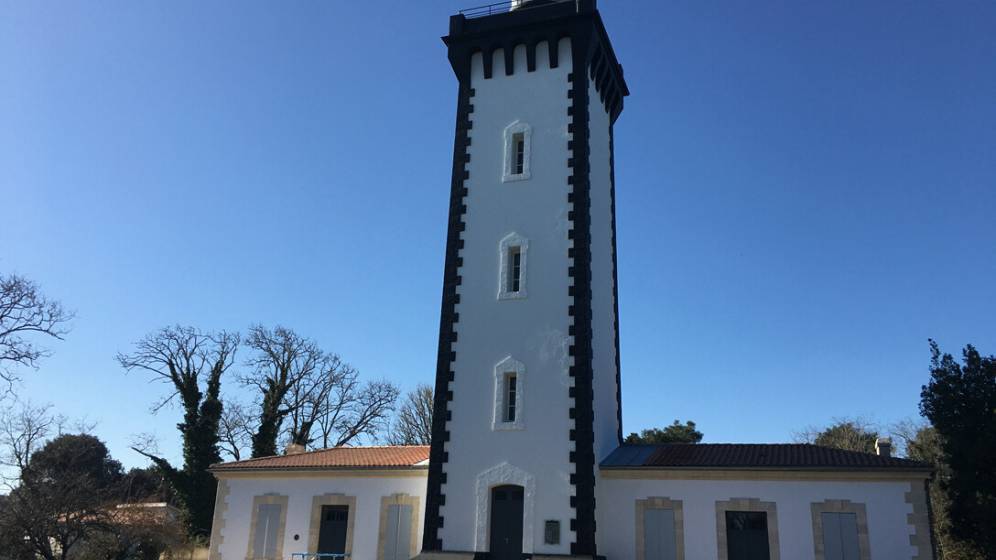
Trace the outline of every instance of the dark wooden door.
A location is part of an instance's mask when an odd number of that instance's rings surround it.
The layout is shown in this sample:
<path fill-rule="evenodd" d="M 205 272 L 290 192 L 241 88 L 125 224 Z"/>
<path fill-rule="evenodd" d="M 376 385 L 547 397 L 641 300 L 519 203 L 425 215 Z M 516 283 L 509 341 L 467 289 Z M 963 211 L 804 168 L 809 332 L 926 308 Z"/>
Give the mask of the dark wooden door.
<path fill-rule="evenodd" d="M 728 560 L 770 560 L 766 512 L 726 511 L 726 518 Z"/>
<path fill-rule="evenodd" d="M 322 506 L 318 546 L 318 553 L 344 554 L 346 550 L 346 539 L 349 513 L 348 506 Z"/>
<path fill-rule="evenodd" d="M 521 486 L 506 485 L 493 488 L 491 494 L 490 549 L 490 560 L 521 560 L 522 556 L 523 518 L 523 490 Z"/>

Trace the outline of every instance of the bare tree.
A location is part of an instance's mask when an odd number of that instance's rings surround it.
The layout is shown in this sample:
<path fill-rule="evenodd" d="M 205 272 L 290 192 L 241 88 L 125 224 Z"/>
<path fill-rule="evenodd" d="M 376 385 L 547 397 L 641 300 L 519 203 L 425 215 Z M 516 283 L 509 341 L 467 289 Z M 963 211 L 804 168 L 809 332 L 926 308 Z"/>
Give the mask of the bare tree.
<path fill-rule="evenodd" d="M 387 439 L 389 445 L 430 445 L 431 436 L 433 401 L 433 388 L 426 384 L 420 384 L 413 390 L 408 392 L 399 410 Z"/>
<path fill-rule="evenodd" d="M 931 448 L 936 442 L 936 435 L 932 430 L 928 422 L 907 418 L 891 424 L 888 428 L 889 434 L 894 440 L 896 455 L 924 462 L 933 462 L 935 458 L 922 448 L 924 440 L 930 440 Z"/>
<path fill-rule="evenodd" d="M 323 447 L 338 447 L 352 444 L 364 436 L 374 438 L 388 423 L 400 391 L 396 386 L 387 381 L 373 381 L 362 384 L 354 377 L 343 383 L 331 396 L 323 413 L 318 419 L 318 433 Z"/>
<path fill-rule="evenodd" d="M 246 453 L 251 448 L 252 436 L 255 432 L 255 421 L 249 409 L 241 403 L 226 399 L 223 404 L 223 412 L 220 420 L 219 431 L 220 443 L 220 451 L 228 455 L 235 461 L 241 460 Z"/>
<path fill-rule="evenodd" d="M 219 442 L 219 425 L 223 407 L 220 397 L 222 376 L 232 364 L 239 341 L 239 335 L 225 332 L 205 333 L 191 327 L 166 327 L 149 335 L 137 343 L 133 354 L 118 354 L 118 361 L 127 371 L 140 370 L 150 374 L 152 380 L 167 384 L 171 390 L 152 407 L 155 413 L 177 398 L 184 409 L 183 421 L 177 425 L 182 435 L 184 464 L 181 469 L 174 468 L 169 462 L 146 449 L 136 447 L 132 448 L 147 457 L 160 468 L 173 485 L 190 519 L 191 530 L 194 535 L 205 535 L 210 533 L 216 486 L 216 482 L 208 470 L 211 465 L 220 461 Z"/>
<path fill-rule="evenodd" d="M 255 432 L 252 437 L 252 457 L 277 455 L 277 441 L 283 433 L 290 442 L 307 445 L 320 441 L 322 447 L 350 444 L 363 436 L 373 436 L 383 427 L 397 399 L 399 389 L 385 381 L 360 383 L 358 372 L 334 354 L 323 351 L 315 342 L 283 327 L 271 329 L 256 325 L 251 328 L 246 344 L 257 352 L 247 363 L 253 370 L 241 378 L 243 384 L 257 389 L 259 413 Z"/>
<path fill-rule="evenodd" d="M 3 477 L 5 486 L 9 489 L 13 489 L 29 465 L 32 454 L 43 446 L 52 434 L 59 431 L 59 427 L 64 421 L 63 417 L 51 415 L 51 405 L 37 406 L 30 403 L 21 403 L 16 407 L 9 407 L 0 418 L 0 464 L 5 470 Z"/>
<path fill-rule="evenodd" d="M 293 398 L 292 391 L 303 391 L 303 385 L 316 376 L 316 370 L 320 369 L 325 355 L 314 341 L 300 336 L 292 330 L 279 326 L 269 329 L 260 325 L 251 326 L 245 343 L 256 352 L 246 363 L 252 370 L 240 377 L 241 384 L 257 389 L 259 393 L 259 414 L 255 432 L 252 437 L 252 457 L 258 457 L 276 455 L 278 438 L 285 418 L 301 405 L 303 398 Z"/>
<path fill-rule="evenodd" d="M 0 379 L 6 382 L 8 387 L 18 379 L 13 368 L 17 366 L 36 368 L 39 359 L 49 355 L 49 351 L 34 344 L 28 337 L 35 334 L 40 334 L 61 340 L 68 331 L 67 323 L 74 317 L 73 313 L 64 309 L 58 301 L 48 299 L 41 293 L 37 284 L 18 274 L 0 275 Z"/>
<path fill-rule="evenodd" d="M 337 354 L 323 354 L 318 361 L 317 367 L 297 382 L 288 392 L 286 403 L 289 412 L 288 441 L 292 443 L 307 446 L 312 444 L 315 438 L 311 435 L 316 422 L 328 414 L 329 409 L 334 406 L 338 396 L 342 393 L 342 389 L 355 381 L 357 374 L 353 368 L 343 362 Z"/>

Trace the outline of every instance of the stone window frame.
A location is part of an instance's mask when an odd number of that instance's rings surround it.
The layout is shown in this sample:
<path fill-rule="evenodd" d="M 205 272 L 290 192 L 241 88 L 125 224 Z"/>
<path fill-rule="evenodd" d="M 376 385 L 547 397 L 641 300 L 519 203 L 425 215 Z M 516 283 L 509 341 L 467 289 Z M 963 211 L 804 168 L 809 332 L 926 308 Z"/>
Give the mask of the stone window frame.
<path fill-rule="evenodd" d="M 498 300 L 513 299 L 523 299 L 527 297 L 527 272 L 529 240 L 515 232 L 511 232 L 501 239 L 499 243 L 499 263 Z M 508 255 L 508 250 L 513 247 L 518 247 L 520 255 L 520 274 L 518 291 L 510 291 L 508 279 L 510 265 Z"/>
<path fill-rule="evenodd" d="M 308 544 L 307 552 L 317 552 L 320 532 L 322 506 L 347 506 L 348 510 L 346 539 L 344 552 L 350 556 L 352 552 L 354 524 L 356 516 L 356 497 L 338 493 L 330 493 L 313 496 L 310 520 Z"/>
<path fill-rule="evenodd" d="M 503 132 L 504 157 L 503 161 L 502 178 L 502 183 L 527 180 L 531 177 L 530 167 L 531 157 L 531 126 L 516 119 L 506 127 Z M 515 135 L 521 133 L 523 138 L 523 173 L 514 173 L 516 151 L 514 144 Z"/>
<path fill-rule="evenodd" d="M 523 405 L 524 399 L 524 384 L 526 373 L 525 364 L 508 355 L 494 366 L 494 406 L 492 424 L 492 431 L 521 430 L 525 429 Z M 503 421 L 506 390 L 506 373 L 515 373 L 516 378 L 515 411 L 515 420 L 510 422 Z"/>
<path fill-rule="evenodd" d="M 390 505 L 409 505 L 412 509 L 408 558 L 414 558 L 419 552 L 417 537 L 420 516 L 419 511 L 420 497 L 402 493 L 396 493 L 381 498 L 381 503 L 379 517 L 377 560 L 384 560 L 387 542 L 387 518 Z"/>
<path fill-rule="evenodd" d="M 780 560 L 780 554 L 776 503 L 763 501 L 758 498 L 732 498 L 726 501 L 716 501 L 716 516 L 717 530 L 718 560 L 728 560 L 726 519 L 725 515 L 727 511 L 766 512 L 768 535 L 768 540 L 770 560 Z"/>
<path fill-rule="evenodd" d="M 253 548 L 255 539 L 259 510 L 259 506 L 264 505 L 277 505 L 281 506 L 281 510 L 277 530 L 276 555 L 274 559 L 266 559 L 269 560 L 279 560 L 283 558 L 283 546 L 285 538 L 286 520 L 289 500 L 289 496 L 275 493 L 268 493 L 254 496 L 252 501 L 248 543 L 245 560 L 263 560 L 254 556 L 254 552 Z"/>
<path fill-rule="evenodd" d="M 635 531 L 636 539 L 635 543 L 636 553 L 636 560 L 646 560 L 645 537 L 645 512 L 649 509 L 659 509 L 672 510 L 674 514 L 674 527 L 676 547 L 676 560 L 685 560 L 684 549 L 683 510 L 683 502 L 679 500 L 673 500 L 668 497 L 649 497 L 635 502 L 635 514 L 636 524 Z"/>
<path fill-rule="evenodd" d="M 870 560 L 870 551 L 869 534 L 865 503 L 852 502 L 848 500 L 837 500 L 829 499 L 822 502 L 811 503 L 815 556 L 815 560 L 825 560 L 824 537 L 822 518 L 822 513 L 852 513 L 856 515 L 856 522 L 858 535 L 859 553 L 860 560 Z"/>

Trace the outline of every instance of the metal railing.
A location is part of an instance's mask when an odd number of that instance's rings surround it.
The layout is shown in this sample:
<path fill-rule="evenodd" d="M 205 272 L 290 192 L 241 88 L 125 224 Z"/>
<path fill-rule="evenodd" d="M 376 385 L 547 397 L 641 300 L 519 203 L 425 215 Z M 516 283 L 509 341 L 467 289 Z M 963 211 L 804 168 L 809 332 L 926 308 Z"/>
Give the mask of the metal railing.
<path fill-rule="evenodd" d="M 461 10 L 457 13 L 467 18 L 485 17 L 485 16 L 509 12 L 512 6 L 512 1 L 508 1 L 500 2 L 486 5 L 469 8 Z"/>
<path fill-rule="evenodd" d="M 291 560 L 349 560 L 351 555 L 347 553 L 291 553 Z"/>
<path fill-rule="evenodd" d="M 539 7 L 545 5 L 545 3 L 533 4 L 523 0 L 506 0 L 506 1 L 480 6 L 460 10 L 458 13 L 469 19 L 510 12 L 515 4 L 516 11 Z"/>

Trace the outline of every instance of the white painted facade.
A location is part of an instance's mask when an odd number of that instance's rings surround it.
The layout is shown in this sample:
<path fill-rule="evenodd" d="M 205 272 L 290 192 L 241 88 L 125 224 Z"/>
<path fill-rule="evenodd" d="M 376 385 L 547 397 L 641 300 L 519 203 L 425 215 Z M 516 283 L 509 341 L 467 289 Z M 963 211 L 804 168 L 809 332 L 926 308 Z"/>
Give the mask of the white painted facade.
<path fill-rule="evenodd" d="M 617 373 L 613 263 L 614 243 L 612 227 L 613 212 L 611 195 L 610 140 L 610 118 L 593 83 L 589 82 L 590 173 L 591 195 L 590 207 L 591 227 L 592 321 L 593 338 L 592 343 L 594 410 L 594 440 L 596 465 L 617 447 L 620 428 L 618 420 Z"/>
<path fill-rule="evenodd" d="M 252 558 L 250 531 L 252 525 L 254 497 L 263 496 L 287 497 L 286 521 L 282 535 L 282 559 L 288 559 L 294 553 L 306 553 L 311 529 L 314 497 L 329 494 L 340 494 L 347 498 L 355 498 L 355 509 L 348 513 L 353 516 L 352 559 L 377 560 L 382 498 L 402 494 L 418 498 L 418 537 L 421 538 L 425 501 L 426 479 L 424 469 L 414 476 L 410 473 L 393 477 L 388 473 L 380 473 L 375 476 L 360 474 L 341 476 L 333 472 L 300 474 L 277 471 L 250 475 L 219 475 L 219 498 L 216 504 L 215 525 L 210 552 L 210 560 L 244 560 Z"/>
<path fill-rule="evenodd" d="M 570 377 L 568 295 L 568 237 L 567 96 L 571 51 L 568 39 L 560 41 L 560 67 L 550 70 L 546 45 L 537 48 L 536 72 L 505 75 L 503 50 L 494 51 L 493 76 L 485 80 L 481 53 L 471 58 L 471 85 L 474 89 L 469 170 L 464 223 L 460 294 L 456 310 L 460 317 L 454 351 L 450 431 L 443 489 L 447 501 L 440 511 L 446 522 L 439 532 L 447 550 L 479 550 L 478 510 L 487 512 L 488 488 L 478 494 L 479 479 L 487 478 L 492 486 L 503 483 L 501 473 L 515 484 L 513 473 L 527 473 L 535 482 L 536 492 L 525 494 L 525 515 L 538 519 L 558 519 L 566 529 L 570 516 L 569 454 L 571 449 L 567 436 L 573 424 L 568 418 Z M 494 429 L 493 420 L 496 400 L 495 366 L 507 358 L 523 364 L 528 377 L 522 388 L 522 430 Z M 498 298 L 499 288 L 500 245 L 511 233 L 528 240 L 528 263 L 523 280 L 526 297 Z M 529 125 L 529 178 L 507 182 L 505 129 L 514 123 Z M 535 523 L 526 528 L 524 551 L 567 554 L 570 538 L 565 533 L 559 546 L 543 546 L 542 526 Z M 515 52 L 517 68 L 526 66 L 525 45 Z"/>
<path fill-rule="evenodd" d="M 685 560 L 715 560 L 718 556 L 716 503 L 737 498 L 752 498 L 776 503 L 780 559 L 811 560 L 816 559 L 811 506 L 829 500 L 846 500 L 866 507 L 871 559 L 930 559 L 930 551 L 921 552 L 915 545 L 915 526 L 909 521 L 917 515 L 911 500 L 924 479 L 913 479 L 845 480 L 830 472 L 825 480 L 797 480 L 789 472 L 781 481 L 770 471 L 768 480 L 703 479 L 674 477 L 658 478 L 652 473 L 646 478 L 599 477 L 597 487 L 598 551 L 609 560 L 632 560 L 636 558 L 636 501 L 662 497 L 682 503 L 684 555 Z M 303 474 L 285 471 L 220 477 L 222 489 L 217 503 L 210 555 L 211 560 L 244 560 L 252 557 L 250 535 L 254 498 L 261 496 L 286 497 L 286 524 L 281 535 L 283 560 L 295 553 L 309 552 L 307 544 L 311 528 L 314 497 L 333 493 L 355 499 L 351 558 L 377 560 L 383 498 L 399 494 L 417 498 L 417 535 L 421 538 L 426 486 L 425 471 L 392 476 L 386 471 L 373 476 L 359 474 L 340 476 L 331 472 Z M 544 491 L 531 474 L 504 461 L 475 478 L 474 496 L 483 496 L 494 484 L 520 484 L 533 499 Z M 474 548 L 487 547 L 487 509 L 479 500 L 470 517 Z M 524 545 L 535 544 L 543 535 L 524 535 Z M 524 523 L 533 524 L 535 515 L 527 511 Z"/>
<path fill-rule="evenodd" d="M 923 483 L 922 479 L 843 480 L 828 472 L 826 480 L 793 480 L 790 472 L 785 479 L 753 480 L 657 478 L 651 473 L 646 479 L 600 477 L 597 486 L 598 551 L 609 560 L 632 560 L 636 558 L 636 502 L 650 498 L 664 498 L 681 502 L 684 516 L 683 531 L 685 560 L 715 560 L 718 556 L 716 503 L 737 498 L 753 498 L 776 504 L 780 559 L 812 560 L 816 559 L 811 505 L 829 500 L 845 500 L 866 506 L 871 558 L 897 560 L 930 558 L 930 551 L 922 552 L 912 544 L 915 528 L 908 520 L 917 515 L 910 498 Z M 244 560 L 250 557 L 250 533 L 254 497 L 278 496 L 287 498 L 286 524 L 281 536 L 284 560 L 294 553 L 309 552 L 307 544 L 311 523 L 314 496 L 338 494 L 355 499 L 351 558 L 377 560 L 383 497 L 401 494 L 418 498 L 418 534 L 421 538 L 426 480 L 423 471 L 393 477 L 389 474 L 344 476 L 316 473 L 275 472 L 220 477 L 222 489 L 216 509 L 215 530 L 210 551 L 211 560 Z M 534 497 L 543 493 L 532 475 L 505 462 L 488 470 L 475 480 L 475 496 L 485 495 L 491 486 L 508 483 L 522 485 Z M 487 511 L 479 501 L 471 517 L 475 548 L 487 544 Z M 524 535 L 525 544 L 543 535 Z M 526 524 L 534 521 L 527 511 Z"/>
<path fill-rule="evenodd" d="M 574 538 L 569 525 L 574 515 L 570 505 L 573 443 L 567 437 L 574 424 L 569 417 L 572 358 L 567 354 L 571 342 L 570 289 L 569 188 L 568 77 L 572 63 L 569 38 L 559 41 L 559 67 L 550 69 L 547 43 L 536 46 L 536 71 L 526 73 L 526 47 L 515 47 L 515 74 L 505 75 L 503 49 L 493 52 L 493 77 L 485 79 L 481 53 L 471 58 L 471 86 L 475 91 L 471 121 L 465 222 L 457 332 L 459 337 L 454 347 L 450 437 L 443 489 L 447 501 L 440 511 L 446 522 L 439 532 L 447 550 L 488 550 L 477 511 L 487 512 L 488 488 L 475 492 L 481 477 L 491 476 L 497 466 L 507 464 L 535 480 L 536 494 L 525 493 L 525 521 L 524 553 L 568 554 Z M 594 321 L 595 391 L 596 461 L 617 446 L 617 424 L 609 157 L 609 118 L 601 103 L 592 103 L 592 260 Z M 519 388 L 523 405 L 515 426 L 503 427 L 497 422 L 502 390 L 496 365 L 510 359 L 524 368 L 529 378 Z M 502 255 L 510 237 L 526 244 L 521 295 L 509 296 L 502 285 L 508 269 Z M 527 132 L 526 174 L 509 177 L 510 133 Z M 558 545 L 543 544 L 543 522 L 547 520 L 559 520 L 563 532 Z"/>
<path fill-rule="evenodd" d="M 835 481 L 791 480 L 788 474 L 785 480 L 679 480 L 602 478 L 598 486 L 598 529 L 599 553 L 611 560 L 636 559 L 636 501 L 658 496 L 682 501 L 684 520 L 684 559 L 689 560 L 713 560 L 718 559 L 716 502 L 740 498 L 755 498 L 776 504 L 780 555 L 781 560 L 814 560 L 815 548 L 811 505 L 829 500 L 846 500 L 865 505 L 868 518 L 868 531 L 872 559 L 917 559 L 918 550 L 909 542 L 914 530 L 907 517 L 913 513 L 913 505 L 906 500 L 906 493 L 913 491 L 912 484 L 923 486 L 923 480 L 870 481 L 840 480 Z"/>

